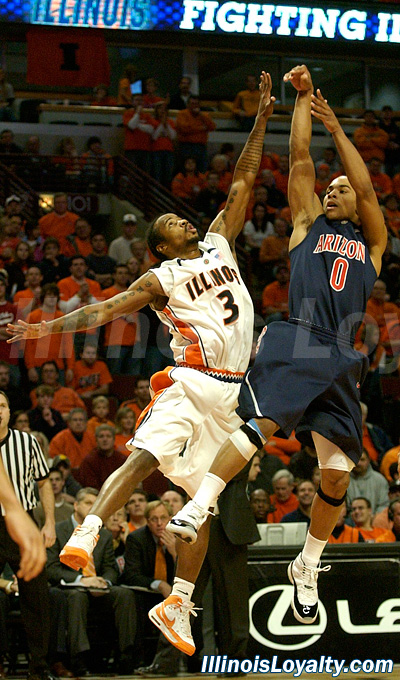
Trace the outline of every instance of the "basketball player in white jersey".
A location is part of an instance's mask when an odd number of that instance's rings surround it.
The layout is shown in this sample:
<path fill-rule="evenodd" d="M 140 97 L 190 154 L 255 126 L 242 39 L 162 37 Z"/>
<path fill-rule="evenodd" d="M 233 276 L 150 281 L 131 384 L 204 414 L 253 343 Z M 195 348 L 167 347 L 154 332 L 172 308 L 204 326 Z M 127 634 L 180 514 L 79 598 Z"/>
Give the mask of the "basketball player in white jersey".
<path fill-rule="evenodd" d="M 197 231 L 188 221 L 173 214 L 161 215 L 149 229 L 148 246 L 161 261 L 161 267 L 150 270 L 125 291 L 106 301 L 84 307 L 53 321 L 30 325 L 21 321 L 9 327 L 13 341 L 97 327 L 150 304 L 170 330 L 172 337 L 171 344 L 176 365 L 152 377 L 153 398 L 142 414 L 134 436 L 126 446 L 132 451 L 125 464 L 108 478 L 84 523 L 76 529 L 60 555 L 61 561 L 78 570 L 86 565 L 95 546 L 102 523 L 129 499 L 133 489 L 157 468 L 193 496 L 220 447 L 242 422 L 235 413 L 241 381 L 249 361 L 253 335 L 253 305 L 249 294 L 241 278 L 235 255 L 235 239 L 242 229 L 246 209 L 261 160 L 267 121 L 273 110 L 270 75 L 262 71 L 260 83 L 260 103 L 255 123 L 237 164 L 226 206 L 211 225 L 203 243 L 199 241 Z M 195 651 L 190 627 L 191 595 L 207 548 L 209 527 L 208 521 L 202 528 L 194 548 L 182 543 L 178 546 L 178 564 L 172 591 L 165 601 L 152 609 L 149 616 L 172 644 L 189 655 Z M 153 581 L 155 591 L 160 584 Z"/>

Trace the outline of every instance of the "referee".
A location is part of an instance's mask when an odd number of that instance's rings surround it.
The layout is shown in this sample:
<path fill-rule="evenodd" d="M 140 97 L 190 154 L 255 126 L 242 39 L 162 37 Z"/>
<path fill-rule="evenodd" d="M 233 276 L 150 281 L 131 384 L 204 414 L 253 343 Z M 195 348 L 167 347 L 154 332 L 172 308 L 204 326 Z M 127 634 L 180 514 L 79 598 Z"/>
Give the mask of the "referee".
<path fill-rule="evenodd" d="M 45 547 L 51 547 L 55 541 L 54 496 L 48 476 L 49 472 L 46 460 L 36 439 L 30 434 L 9 428 L 10 410 L 6 394 L 0 390 L 0 451 L 2 462 L 10 480 L 17 498 L 28 514 L 32 516 L 32 511 L 36 504 L 34 489 L 34 481 L 38 484 L 40 497 L 45 514 L 45 524 L 41 531 Z M 3 505 L 0 520 L 0 574 L 7 562 L 18 577 L 18 582 L 22 620 L 25 628 L 30 655 L 28 680 L 52 680 L 53 677 L 49 670 L 46 659 L 48 647 L 50 625 L 49 598 L 46 573 L 43 569 L 36 577 L 28 581 L 24 580 L 18 576 L 20 565 L 20 553 L 18 544 L 11 537 L 4 518 L 4 510 Z"/>

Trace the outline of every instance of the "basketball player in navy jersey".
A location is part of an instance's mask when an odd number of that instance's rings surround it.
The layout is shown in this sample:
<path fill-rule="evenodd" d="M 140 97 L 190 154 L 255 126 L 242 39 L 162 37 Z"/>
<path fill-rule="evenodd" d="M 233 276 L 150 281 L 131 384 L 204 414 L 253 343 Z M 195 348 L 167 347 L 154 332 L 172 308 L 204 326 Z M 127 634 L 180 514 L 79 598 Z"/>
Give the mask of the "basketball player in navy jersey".
<path fill-rule="evenodd" d="M 383 218 L 366 166 L 319 90 L 315 96 L 310 73 L 304 65 L 296 67 L 284 76 L 284 82 L 291 82 L 298 92 L 291 126 L 289 196 L 294 228 L 290 243 L 291 276 L 289 294 L 290 323 L 276 322 L 266 327 L 261 334 L 256 359 L 241 388 L 238 412 L 246 424 L 230 436 L 221 449 L 195 496 L 169 523 L 168 529 L 190 543 L 196 541 L 196 532 L 226 484 L 279 427 L 288 437 L 293 428 L 302 443 L 316 446 L 322 481 L 313 502 L 310 527 L 303 550 L 288 568 L 288 576 L 294 587 L 292 606 L 296 620 L 311 625 L 318 615 L 318 572 L 330 570 L 330 566 L 320 568 L 320 557 L 339 516 L 349 482 L 349 474 L 361 455 L 362 428 L 359 390 L 368 368 L 368 358 L 353 349 L 354 336 L 362 320 L 368 298 L 381 267 L 381 258 L 386 246 L 387 234 Z M 311 138 L 311 115 L 322 121 L 332 136 L 347 174 L 333 180 L 327 189 L 323 205 L 314 193 L 315 172 L 309 149 Z"/>

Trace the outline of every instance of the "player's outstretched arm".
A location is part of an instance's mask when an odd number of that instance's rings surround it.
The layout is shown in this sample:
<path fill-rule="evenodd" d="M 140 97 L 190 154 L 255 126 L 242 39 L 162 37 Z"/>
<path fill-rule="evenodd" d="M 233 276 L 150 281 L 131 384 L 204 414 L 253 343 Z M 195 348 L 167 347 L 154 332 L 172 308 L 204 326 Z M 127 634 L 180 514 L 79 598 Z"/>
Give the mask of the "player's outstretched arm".
<path fill-rule="evenodd" d="M 345 133 L 331 108 L 318 88 L 316 95 L 312 95 L 311 107 L 313 116 L 323 122 L 327 130 L 331 133 L 345 170 L 346 175 L 356 194 L 357 212 L 361 222 L 363 234 L 367 242 L 372 261 L 378 274 L 381 268 L 381 259 L 387 243 L 387 231 L 382 213 L 371 180 L 369 172 L 359 153 Z"/>
<path fill-rule="evenodd" d="M 232 183 L 225 208 L 215 219 L 211 225 L 208 231 L 221 233 L 226 238 L 233 250 L 236 238 L 243 227 L 246 209 L 259 168 L 262 155 L 267 121 L 272 113 L 275 97 L 271 96 L 272 82 L 270 74 L 263 71 L 260 80 L 260 99 L 258 111 L 254 125 L 236 165 Z"/>
<path fill-rule="evenodd" d="M 19 503 L 13 489 L 9 478 L 0 459 L 0 499 L 5 511 L 5 521 L 8 533 L 11 537 L 18 545 L 20 549 L 21 557 L 20 567 L 17 576 L 28 581 L 37 576 L 43 570 L 46 560 L 46 553 L 42 537 L 37 527 Z"/>
<path fill-rule="evenodd" d="M 8 324 L 7 331 L 12 336 L 7 342 L 13 342 L 23 339 L 39 338 L 49 334 L 72 332 L 94 328 L 105 324 L 121 316 L 140 310 L 158 296 L 166 296 L 156 276 L 152 272 L 148 272 L 137 280 L 125 291 L 105 301 L 85 306 L 55 320 L 48 322 L 43 321 L 37 324 L 29 324 L 23 321 L 13 324 Z"/>
<path fill-rule="evenodd" d="M 305 65 L 298 65 L 285 74 L 283 80 L 292 84 L 297 91 L 297 95 L 291 124 L 290 143 L 290 168 L 288 190 L 288 197 L 292 215 L 294 231 L 291 241 L 291 248 L 304 237 L 317 216 L 322 213 L 322 207 L 320 202 L 314 194 L 315 180 L 315 171 L 313 162 L 309 152 L 312 131 L 311 110 L 311 98 L 313 91 L 313 85 L 310 73 Z"/>

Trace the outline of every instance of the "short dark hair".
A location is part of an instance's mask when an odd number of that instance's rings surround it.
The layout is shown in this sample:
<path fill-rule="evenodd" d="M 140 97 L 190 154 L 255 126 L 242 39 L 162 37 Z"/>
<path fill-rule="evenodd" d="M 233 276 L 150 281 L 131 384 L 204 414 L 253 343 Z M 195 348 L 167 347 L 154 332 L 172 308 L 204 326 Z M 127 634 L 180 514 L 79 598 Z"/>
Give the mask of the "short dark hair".
<path fill-rule="evenodd" d="M 96 143 L 100 143 L 101 145 L 101 139 L 97 136 L 92 136 L 88 139 L 87 143 L 87 147 L 90 148 L 92 144 Z"/>
<path fill-rule="evenodd" d="M 75 255 L 71 257 L 69 261 L 69 265 L 71 266 L 73 262 L 77 260 L 77 259 L 85 261 L 84 262 L 86 266 L 87 264 L 86 259 L 84 256 L 80 255 Z"/>
<path fill-rule="evenodd" d="M 44 362 L 41 367 L 41 370 L 42 372 L 45 365 L 49 365 L 53 366 L 56 370 L 57 374 L 59 374 L 59 369 L 57 363 L 53 360 L 48 360 Z"/>
<path fill-rule="evenodd" d="M 157 259 L 161 260 L 165 260 L 169 259 L 157 250 L 157 246 L 165 241 L 165 238 L 161 234 L 159 227 L 157 224 L 158 220 L 163 216 L 161 214 L 154 219 L 149 228 L 146 235 L 147 244 L 151 252 Z"/>
<path fill-rule="evenodd" d="M 388 105 L 384 105 L 386 106 L 383 106 L 381 110 L 382 112 L 385 111 L 393 111 L 393 110 L 392 106 Z"/>
<path fill-rule="evenodd" d="M 356 501 L 361 500 L 365 501 L 368 508 L 370 509 L 372 508 L 372 504 L 371 504 L 370 500 L 365 497 L 360 496 L 353 499 L 352 502 Z"/>
<path fill-rule="evenodd" d="M 41 290 L 40 297 L 40 302 L 43 304 L 45 298 L 47 294 L 52 294 L 57 297 L 57 302 L 60 298 L 60 292 L 58 286 L 54 283 L 48 283 L 43 286 Z"/>

